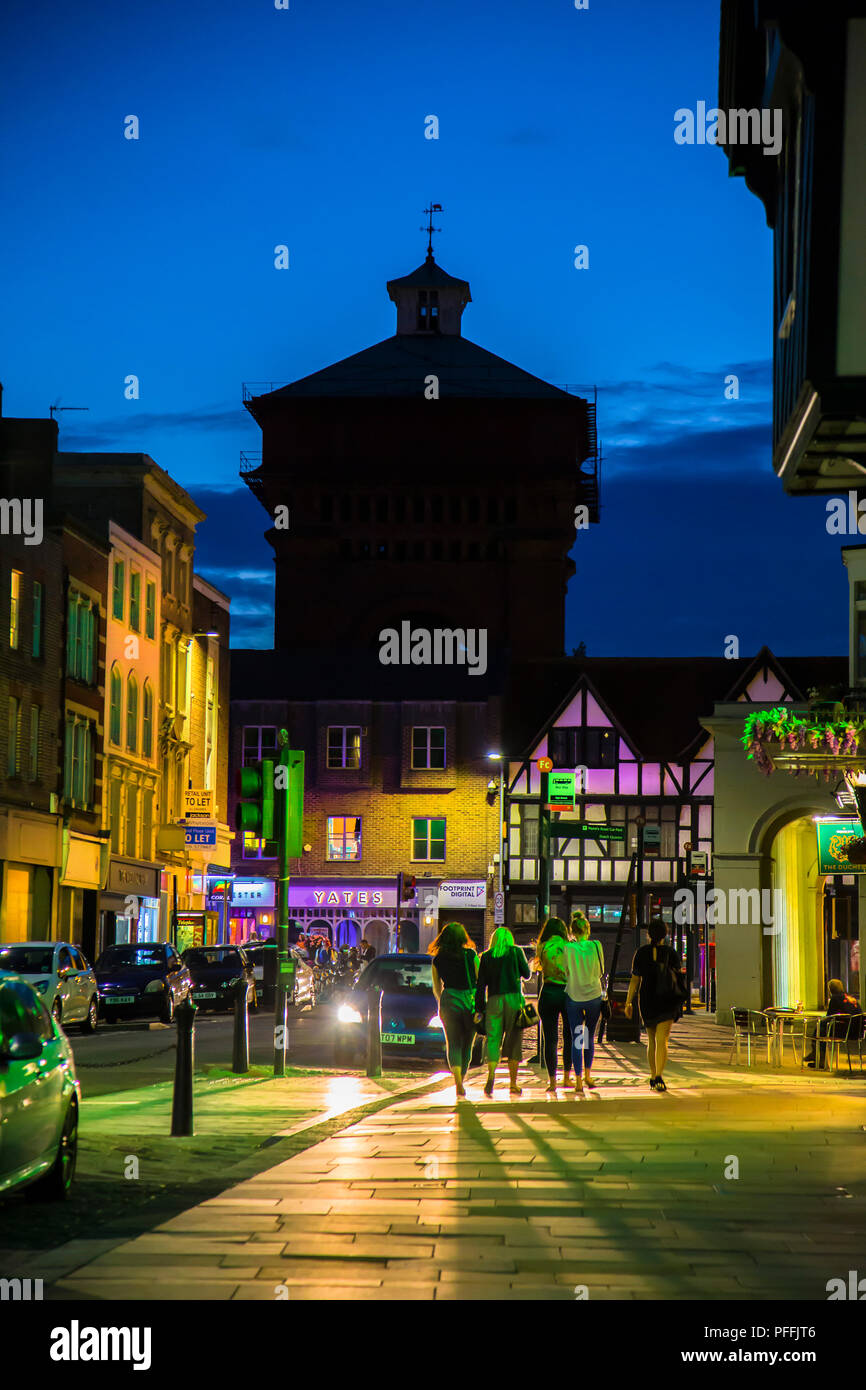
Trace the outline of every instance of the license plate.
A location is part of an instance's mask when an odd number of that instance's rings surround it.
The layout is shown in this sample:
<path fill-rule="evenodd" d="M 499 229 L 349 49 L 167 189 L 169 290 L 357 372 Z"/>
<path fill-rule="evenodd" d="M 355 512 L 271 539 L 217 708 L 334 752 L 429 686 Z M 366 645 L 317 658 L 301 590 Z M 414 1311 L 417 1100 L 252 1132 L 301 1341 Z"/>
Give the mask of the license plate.
<path fill-rule="evenodd" d="M 415 1041 L 415 1035 L 409 1034 L 387 1033 L 382 1033 L 381 1038 L 382 1043 L 412 1045 Z"/>
<path fill-rule="evenodd" d="M 137 996 L 133 996 L 107 996 L 103 998 L 102 1002 L 109 1004 L 123 1004 L 134 1003 Z"/>
<path fill-rule="evenodd" d="M 218 997 L 216 992 L 210 992 L 194 991 L 194 999 L 215 999 Z"/>

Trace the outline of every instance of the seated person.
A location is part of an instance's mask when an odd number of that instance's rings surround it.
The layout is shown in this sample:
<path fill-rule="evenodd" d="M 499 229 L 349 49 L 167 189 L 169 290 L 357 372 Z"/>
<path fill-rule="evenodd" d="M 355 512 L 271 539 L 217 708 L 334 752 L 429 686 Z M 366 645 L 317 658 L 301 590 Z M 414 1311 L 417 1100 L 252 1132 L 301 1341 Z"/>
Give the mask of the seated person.
<path fill-rule="evenodd" d="M 860 1013 L 860 1006 L 857 1000 L 845 993 L 843 982 L 832 978 L 828 983 L 828 998 L 826 1018 L 818 1020 L 816 1034 L 813 1038 L 812 1054 L 805 1058 L 806 1065 L 812 1067 L 816 1065 L 815 1043 L 818 1039 L 818 1067 L 823 1068 L 825 1064 L 827 1038 L 834 1036 L 845 1037 L 848 1024 L 844 1022 L 837 1026 L 834 1019 L 838 1016 L 848 1016 Z"/>

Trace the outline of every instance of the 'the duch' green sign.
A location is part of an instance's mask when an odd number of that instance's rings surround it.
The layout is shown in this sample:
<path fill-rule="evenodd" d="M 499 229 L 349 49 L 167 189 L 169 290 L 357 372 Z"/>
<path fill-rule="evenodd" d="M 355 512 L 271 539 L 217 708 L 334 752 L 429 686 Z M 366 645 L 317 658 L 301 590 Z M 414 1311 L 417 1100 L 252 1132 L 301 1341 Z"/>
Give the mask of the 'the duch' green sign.
<path fill-rule="evenodd" d="M 859 820 L 829 820 L 817 822 L 818 848 L 818 873 L 823 874 L 853 874 L 866 872 L 866 865 L 849 863 L 846 852 L 847 846 L 852 840 L 862 838 L 863 831 Z"/>

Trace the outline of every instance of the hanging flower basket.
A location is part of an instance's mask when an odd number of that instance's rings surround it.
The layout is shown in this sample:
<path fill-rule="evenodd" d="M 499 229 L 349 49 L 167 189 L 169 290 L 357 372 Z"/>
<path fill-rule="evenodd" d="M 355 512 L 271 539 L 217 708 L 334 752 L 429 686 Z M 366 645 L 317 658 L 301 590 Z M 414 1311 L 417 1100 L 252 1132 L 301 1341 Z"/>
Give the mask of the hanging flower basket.
<path fill-rule="evenodd" d="M 790 707 L 782 706 L 768 711 L 756 711 L 746 718 L 742 739 L 747 755 L 768 776 L 778 766 L 797 775 L 802 772 L 825 776 L 828 781 L 845 773 L 866 769 L 866 719 L 859 712 L 857 717 L 821 718 L 817 712 L 804 716 L 794 713 Z M 841 714 L 841 706 L 835 705 L 832 712 Z M 831 713 L 826 704 L 821 713 Z"/>

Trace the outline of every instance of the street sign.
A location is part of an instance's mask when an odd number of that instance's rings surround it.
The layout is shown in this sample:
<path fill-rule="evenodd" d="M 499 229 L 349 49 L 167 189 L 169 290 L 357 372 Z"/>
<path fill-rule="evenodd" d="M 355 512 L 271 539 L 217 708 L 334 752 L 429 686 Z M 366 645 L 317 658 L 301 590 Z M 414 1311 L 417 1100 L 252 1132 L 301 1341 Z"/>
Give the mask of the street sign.
<path fill-rule="evenodd" d="M 552 837 L 565 839 L 572 838 L 594 838 L 600 840 L 622 842 L 625 838 L 625 826 L 621 824 L 594 823 L 574 820 L 561 819 L 551 822 L 550 831 Z"/>
<path fill-rule="evenodd" d="M 503 892 L 496 892 L 494 895 L 494 926 L 500 926 L 504 925 L 505 919 L 505 896 Z"/>
<path fill-rule="evenodd" d="M 215 846 L 217 842 L 216 833 L 217 828 L 215 824 L 208 825 L 204 824 L 187 825 L 185 832 L 185 845 L 190 846 Z"/>
<path fill-rule="evenodd" d="M 550 773 L 553 768 L 553 762 L 551 758 L 547 757 L 543 757 L 537 760 L 537 767 L 540 772 L 545 773 Z"/>
<path fill-rule="evenodd" d="M 210 822 L 215 820 L 214 790 L 187 788 L 183 794 L 183 806 L 182 817 L 187 820 L 202 820 Z"/>
<path fill-rule="evenodd" d="M 548 795 L 547 802 L 550 807 L 558 807 L 567 806 L 574 810 L 575 792 L 575 772 L 551 772 L 548 778 Z"/>

